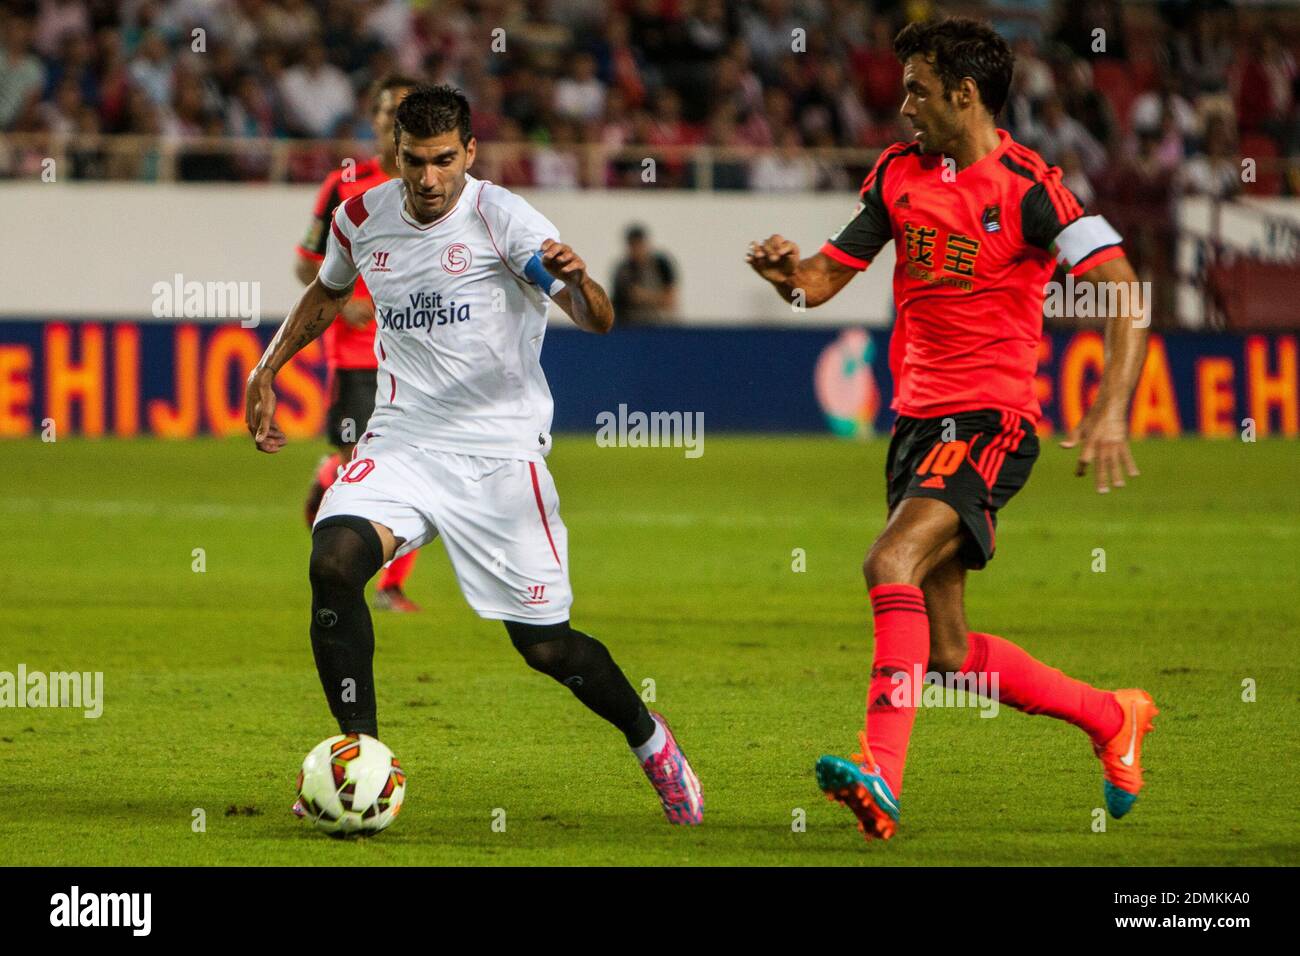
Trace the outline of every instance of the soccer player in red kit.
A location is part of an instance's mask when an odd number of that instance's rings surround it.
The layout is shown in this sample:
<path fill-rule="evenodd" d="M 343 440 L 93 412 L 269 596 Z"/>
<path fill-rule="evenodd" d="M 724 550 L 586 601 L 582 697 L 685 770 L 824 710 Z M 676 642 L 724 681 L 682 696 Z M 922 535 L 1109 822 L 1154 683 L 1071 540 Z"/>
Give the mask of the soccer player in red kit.
<path fill-rule="evenodd" d="M 866 838 L 890 839 L 897 827 L 905 758 L 925 670 L 961 687 L 997 688 L 999 701 L 1030 714 L 1044 714 L 1073 723 L 1087 733 L 1102 764 L 1104 799 L 1113 817 L 1129 812 L 1142 785 L 1140 746 L 1158 710 L 1143 690 L 1104 691 L 1065 675 L 1001 637 L 969 630 L 963 609 L 967 571 L 982 568 L 993 556 L 996 513 L 1023 485 L 1039 450 L 1035 427 L 1040 414 L 1034 384 L 1046 286 L 1059 263 L 1084 282 L 1137 284 L 1114 229 L 1100 216 L 1088 215 L 1061 182 L 1060 172 L 995 126 L 1012 78 L 1013 55 L 1004 40 L 981 22 L 955 18 L 906 26 L 895 39 L 895 52 L 904 66 L 905 96 L 901 111 L 915 129 L 914 140 L 887 148 L 864 181 L 854 218 L 809 258 L 801 260 L 796 245 L 778 235 L 751 244 L 746 261 L 786 299 L 812 308 L 834 296 L 892 239 L 895 243 L 894 295 L 897 315 L 889 356 L 898 414 L 886 462 L 888 521 L 863 562 L 874 623 L 874 650 L 861 752 L 853 761 L 824 755 L 815 766 L 820 788 L 853 811 Z M 1146 352 L 1145 325 L 1140 309 L 1107 320 L 1105 369 L 1094 404 L 1062 445 L 1081 448 L 1076 472 L 1094 467 L 1098 492 L 1107 492 L 1137 474 L 1127 441 L 1127 410 Z"/>
<path fill-rule="evenodd" d="M 311 528 L 324 495 L 338 475 L 340 464 L 349 460 L 355 445 L 373 411 L 377 384 L 377 360 L 374 349 L 375 327 L 373 303 L 363 281 L 358 279 L 352 296 L 323 335 L 329 382 L 328 438 L 337 451 L 323 459 L 316 472 L 305 507 L 307 523 Z M 323 260 L 330 226 L 336 208 L 346 200 L 397 176 L 393 127 L 396 108 L 419 80 L 395 74 L 380 79 L 371 90 L 372 123 L 381 154 L 359 164 L 333 171 L 319 189 L 309 230 L 297 250 L 296 275 L 304 285 L 311 285 Z M 406 612 L 420 610 L 402 591 L 418 552 L 413 551 L 392 561 L 378 578 L 374 603 L 376 609 Z"/>

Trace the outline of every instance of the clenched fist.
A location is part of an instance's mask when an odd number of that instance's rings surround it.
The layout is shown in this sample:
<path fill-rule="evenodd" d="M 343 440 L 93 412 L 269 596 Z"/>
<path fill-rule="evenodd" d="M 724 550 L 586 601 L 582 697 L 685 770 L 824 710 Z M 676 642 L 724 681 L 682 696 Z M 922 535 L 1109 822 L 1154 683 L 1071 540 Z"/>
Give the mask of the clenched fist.
<path fill-rule="evenodd" d="M 566 244 L 547 239 L 542 244 L 541 262 L 548 273 L 553 277 L 561 280 L 570 286 L 580 283 L 586 275 L 586 264 L 571 247 Z"/>
<path fill-rule="evenodd" d="M 745 260 L 761 277 L 770 282 L 782 282 L 794 274 L 800 260 L 798 245 L 779 235 L 774 234 L 765 240 L 750 242 Z"/>

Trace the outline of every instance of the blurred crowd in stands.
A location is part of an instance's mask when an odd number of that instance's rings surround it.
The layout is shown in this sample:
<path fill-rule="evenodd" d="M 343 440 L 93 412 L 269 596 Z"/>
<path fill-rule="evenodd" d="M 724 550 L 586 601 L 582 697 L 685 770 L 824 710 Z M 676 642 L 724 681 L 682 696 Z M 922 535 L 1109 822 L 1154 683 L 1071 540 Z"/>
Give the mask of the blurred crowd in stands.
<path fill-rule="evenodd" d="M 0 133 L 63 133 L 71 143 L 103 134 L 140 134 L 175 144 L 212 138 L 367 139 L 369 85 L 389 71 L 419 74 L 466 90 L 491 177 L 506 185 L 558 187 L 642 185 L 647 154 L 656 157 L 655 183 L 668 186 L 701 186 L 693 148 L 712 147 L 707 179 L 712 188 L 766 190 L 853 189 L 871 157 L 846 161 L 820 147 L 876 148 L 909 135 L 898 117 L 901 69 L 892 52 L 892 36 L 910 18 L 956 12 L 980 14 L 1010 39 L 1018 56 L 1013 91 L 1000 123 L 1060 167 L 1081 200 L 1142 211 L 1180 192 L 1300 194 L 1296 56 L 1300 15 L 1294 8 L 1169 0 L 1141 3 L 1112 0 L 999 0 L 934 7 L 925 0 L 131 0 L 8 0 L 0 17 Z M 179 167 L 179 179 L 265 179 L 266 157 L 251 151 L 195 149 Z M 154 178 L 159 174 L 146 150 L 125 170 L 94 148 L 75 153 L 74 178 Z M 317 181 L 337 157 L 307 151 L 287 171 L 292 180 Z M 592 143 L 609 150 L 644 147 L 594 164 L 584 159 Z M 1257 161 L 1254 180 L 1243 182 L 1241 157 Z M 22 175 L 21 162 L 8 158 L 6 175 Z"/>

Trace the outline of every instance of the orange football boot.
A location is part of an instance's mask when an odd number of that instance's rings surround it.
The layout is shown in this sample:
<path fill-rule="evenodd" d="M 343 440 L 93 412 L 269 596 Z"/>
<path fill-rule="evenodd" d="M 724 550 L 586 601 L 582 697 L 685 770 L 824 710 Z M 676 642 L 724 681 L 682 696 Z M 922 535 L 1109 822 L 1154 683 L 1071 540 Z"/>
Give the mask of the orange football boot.
<path fill-rule="evenodd" d="M 1105 746 L 1094 744 L 1094 751 L 1102 762 L 1104 775 L 1103 791 L 1107 809 L 1115 819 L 1121 818 L 1131 810 L 1143 785 L 1143 773 L 1141 765 L 1141 747 L 1144 735 L 1154 729 L 1154 718 L 1159 712 L 1151 696 L 1142 689 L 1123 689 L 1113 692 L 1125 715 L 1120 730 Z"/>

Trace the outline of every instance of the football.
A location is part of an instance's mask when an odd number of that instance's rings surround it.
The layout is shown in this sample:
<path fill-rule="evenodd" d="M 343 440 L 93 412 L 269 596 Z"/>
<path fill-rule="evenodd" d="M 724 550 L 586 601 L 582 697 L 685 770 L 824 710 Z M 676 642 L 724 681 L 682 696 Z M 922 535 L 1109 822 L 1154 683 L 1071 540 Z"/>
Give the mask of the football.
<path fill-rule="evenodd" d="M 386 829 L 400 812 L 406 790 L 406 776 L 393 752 L 377 739 L 367 735 L 354 733 L 334 736 L 321 742 L 307 754 L 298 777 L 298 796 L 306 816 L 318 828 L 334 836 L 370 835 Z"/>

